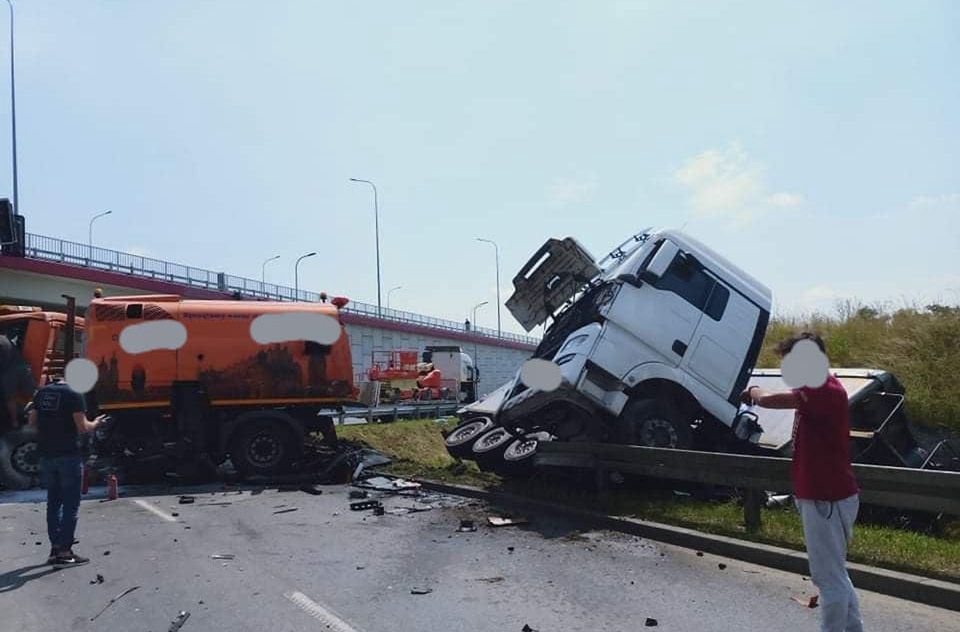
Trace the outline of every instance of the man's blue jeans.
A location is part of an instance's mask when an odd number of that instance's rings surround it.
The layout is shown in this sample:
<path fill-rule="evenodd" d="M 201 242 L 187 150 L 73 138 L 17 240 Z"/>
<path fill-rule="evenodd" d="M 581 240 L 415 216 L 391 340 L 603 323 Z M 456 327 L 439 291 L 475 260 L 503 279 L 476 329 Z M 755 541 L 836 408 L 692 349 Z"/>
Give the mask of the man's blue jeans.
<path fill-rule="evenodd" d="M 77 522 L 81 495 L 82 477 L 82 457 L 78 455 L 72 456 L 42 457 L 40 461 L 41 479 L 47 490 L 47 522 L 48 534 L 52 547 L 60 551 L 68 551 L 72 548 Z"/>

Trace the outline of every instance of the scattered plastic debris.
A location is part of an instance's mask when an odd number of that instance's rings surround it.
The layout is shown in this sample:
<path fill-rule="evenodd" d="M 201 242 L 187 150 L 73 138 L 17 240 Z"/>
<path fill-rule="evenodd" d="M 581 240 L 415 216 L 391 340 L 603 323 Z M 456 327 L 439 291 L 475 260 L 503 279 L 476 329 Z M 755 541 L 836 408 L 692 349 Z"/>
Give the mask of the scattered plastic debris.
<path fill-rule="evenodd" d="M 645 621 L 645 627 L 653 627 L 658 626 L 658 620 L 654 618 L 650 618 L 648 617 Z"/>
<path fill-rule="evenodd" d="M 353 484 L 357 485 L 356 486 L 380 491 L 391 492 L 398 492 L 406 490 L 419 489 L 422 484 L 398 478 L 392 479 L 381 476 L 375 476 Z"/>
<path fill-rule="evenodd" d="M 720 563 L 719 562 L 718 567 L 721 570 L 725 570 L 727 567 L 728 566 L 724 563 Z"/>
<path fill-rule="evenodd" d="M 89 621 L 93 621 L 101 615 L 112 605 L 117 601 L 125 596 L 130 593 L 140 588 L 140 586 L 134 586 L 127 589 L 109 600 L 109 602 L 96 614 Z"/>
<path fill-rule="evenodd" d="M 211 558 L 215 560 L 231 560 L 235 559 L 235 554 L 211 554 Z"/>
<path fill-rule="evenodd" d="M 509 546 L 508 548 L 507 546 L 508 552 L 512 553 L 513 551 L 514 553 L 515 548 L 514 546 Z"/>
<path fill-rule="evenodd" d="M 432 593 L 432 589 L 428 588 L 418 588 L 414 587 L 416 588 L 411 589 L 411 594 L 418 595 L 424 595 Z"/>
<path fill-rule="evenodd" d="M 514 526 L 528 523 L 528 520 L 524 518 L 516 518 L 496 516 L 488 516 L 487 520 L 491 525 L 496 527 L 507 526 Z"/>
<path fill-rule="evenodd" d="M 522 628 L 521 632 L 539 632 L 538 630 L 533 628 L 527 624 L 524 624 L 523 628 Z"/>
<path fill-rule="evenodd" d="M 465 520 L 461 520 L 460 527 L 456 530 L 459 532 L 476 532 L 477 528 L 473 520 Z"/>
<path fill-rule="evenodd" d="M 191 615 L 188 611 L 181 611 L 173 621 L 169 627 L 168 632 L 177 632 L 183 625 Z"/>
<path fill-rule="evenodd" d="M 478 578 L 476 581 L 487 583 L 498 583 L 504 581 L 504 577 L 500 576 L 494 576 L 496 577 Z"/>
<path fill-rule="evenodd" d="M 703 555 L 705 554 L 701 551 L 696 551 L 696 556 L 701 557 L 705 556 Z"/>
<path fill-rule="evenodd" d="M 187 495 L 181 495 L 178 500 L 179 504 L 191 504 L 195 502 L 195 497 Z"/>
<path fill-rule="evenodd" d="M 350 503 L 350 509 L 354 511 L 361 511 L 369 509 L 374 509 L 382 506 L 381 502 L 377 500 L 366 500 L 362 501 Z"/>
<path fill-rule="evenodd" d="M 804 597 L 792 597 L 793 600 L 802 606 L 812 609 L 818 607 L 819 603 L 818 595 L 814 595 L 808 598 Z"/>
<path fill-rule="evenodd" d="M 367 491 L 361 490 L 351 490 L 349 493 L 349 499 L 363 499 L 368 498 L 369 495 Z"/>
<path fill-rule="evenodd" d="M 109 556 L 110 554 L 110 550 L 105 550 L 103 553 L 104 556 Z"/>
<path fill-rule="evenodd" d="M 103 575 L 97 573 L 96 577 L 88 582 L 92 585 L 100 584 L 104 583 L 104 579 Z"/>
<path fill-rule="evenodd" d="M 293 512 L 298 510 L 298 508 L 294 507 L 290 507 L 292 508 L 281 509 L 273 512 L 273 514 L 281 514 L 286 513 Z"/>

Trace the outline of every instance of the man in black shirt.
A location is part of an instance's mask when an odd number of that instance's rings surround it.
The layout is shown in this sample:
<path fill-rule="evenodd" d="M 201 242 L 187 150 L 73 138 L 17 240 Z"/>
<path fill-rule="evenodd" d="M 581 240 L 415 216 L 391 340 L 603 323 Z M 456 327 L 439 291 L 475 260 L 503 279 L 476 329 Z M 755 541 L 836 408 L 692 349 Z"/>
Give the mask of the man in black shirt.
<path fill-rule="evenodd" d="M 30 425 L 38 425 L 38 444 L 42 480 L 47 490 L 47 522 L 51 551 L 48 562 L 59 568 L 84 564 L 89 560 L 73 553 L 72 548 L 78 518 L 82 481 L 82 459 L 78 442 L 79 434 L 93 431 L 102 420 L 102 416 L 91 422 L 86 419 L 83 395 L 74 391 L 61 379 L 38 390 L 34 397 L 28 416 Z"/>

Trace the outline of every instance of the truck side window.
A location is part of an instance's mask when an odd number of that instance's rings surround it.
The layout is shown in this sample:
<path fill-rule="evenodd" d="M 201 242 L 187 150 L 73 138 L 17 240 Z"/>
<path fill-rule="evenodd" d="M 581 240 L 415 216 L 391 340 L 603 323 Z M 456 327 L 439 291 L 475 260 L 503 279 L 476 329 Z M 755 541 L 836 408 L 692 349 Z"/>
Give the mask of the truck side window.
<path fill-rule="evenodd" d="M 721 320 L 729 299 L 730 293 L 728 289 L 720 282 L 714 282 L 713 290 L 708 299 L 704 312 L 710 317 L 716 321 Z"/>
<path fill-rule="evenodd" d="M 126 308 L 126 317 L 131 319 L 142 318 L 143 314 L 143 304 L 129 304 Z"/>
<path fill-rule="evenodd" d="M 654 284 L 659 289 L 675 293 L 698 309 L 704 310 L 708 298 L 715 281 L 702 270 L 697 267 L 679 252 L 667 269 L 666 273 Z"/>

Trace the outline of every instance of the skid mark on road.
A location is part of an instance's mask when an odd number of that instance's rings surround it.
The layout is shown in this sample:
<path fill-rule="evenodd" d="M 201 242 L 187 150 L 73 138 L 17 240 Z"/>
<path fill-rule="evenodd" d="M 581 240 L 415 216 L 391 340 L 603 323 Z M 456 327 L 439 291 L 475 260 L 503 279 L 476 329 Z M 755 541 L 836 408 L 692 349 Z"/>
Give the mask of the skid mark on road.
<path fill-rule="evenodd" d="M 136 499 L 133 502 L 143 508 L 169 522 L 176 522 L 177 518 L 162 510 L 146 500 Z"/>
<path fill-rule="evenodd" d="M 347 623 L 319 604 L 315 602 L 302 593 L 295 591 L 285 593 L 284 596 L 304 611 L 322 623 L 326 624 L 326 628 L 335 632 L 362 632 Z"/>

